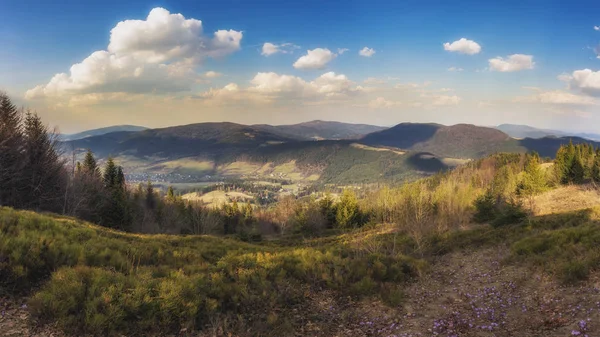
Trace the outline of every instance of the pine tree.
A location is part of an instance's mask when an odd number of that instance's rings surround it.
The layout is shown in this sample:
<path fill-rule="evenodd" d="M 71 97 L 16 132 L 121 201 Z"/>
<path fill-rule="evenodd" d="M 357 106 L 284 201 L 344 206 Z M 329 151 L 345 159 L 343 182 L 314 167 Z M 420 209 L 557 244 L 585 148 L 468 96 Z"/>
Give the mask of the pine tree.
<path fill-rule="evenodd" d="M 96 161 L 91 150 L 88 149 L 88 150 L 85 156 L 83 164 L 83 171 L 84 173 L 89 175 L 94 178 L 99 178 L 100 176 L 100 171 L 99 169 Z"/>
<path fill-rule="evenodd" d="M 152 184 L 150 180 L 147 181 L 146 190 L 146 207 L 152 210 L 154 210 L 156 206 L 155 196 L 154 195 L 154 189 Z"/>
<path fill-rule="evenodd" d="M 118 170 L 115 164 L 113 158 L 109 157 L 106 163 L 103 176 L 104 187 L 109 189 L 114 187 L 117 186 L 118 172 Z"/>
<path fill-rule="evenodd" d="M 25 166 L 22 173 L 24 177 L 25 196 L 25 207 L 33 209 L 60 212 L 63 210 L 65 190 L 67 186 L 67 178 L 64 161 L 57 152 L 55 140 L 37 114 L 33 113 L 27 113 L 24 122 L 24 146 L 25 158 L 24 162 Z"/>
<path fill-rule="evenodd" d="M 20 207 L 22 202 L 19 197 L 21 195 L 23 183 L 22 170 L 24 166 L 22 143 L 23 135 L 21 125 L 21 113 L 6 94 L 0 92 L 0 205 L 4 205 Z"/>
<path fill-rule="evenodd" d="M 337 225 L 343 228 L 347 228 L 354 227 L 358 225 L 359 212 L 357 198 L 353 191 L 347 189 L 343 191 L 343 192 L 338 205 L 337 206 L 336 217 L 336 221 Z"/>
<path fill-rule="evenodd" d="M 538 194 L 545 190 L 547 185 L 546 180 L 545 173 L 540 165 L 540 160 L 538 154 L 534 154 L 530 155 L 527 155 L 522 180 L 518 186 L 517 190 L 518 194 L 526 197 L 530 197 Z"/>
<path fill-rule="evenodd" d="M 175 202 L 176 199 L 173 187 L 171 186 L 169 186 L 167 193 L 166 200 L 169 202 Z"/>
<path fill-rule="evenodd" d="M 600 156 L 596 155 L 596 156 L 594 159 L 593 164 L 591 170 L 591 179 L 596 183 L 600 183 Z"/>
<path fill-rule="evenodd" d="M 120 166 L 118 166 L 117 169 L 116 185 L 124 189 L 126 184 L 125 177 L 123 170 L 124 169 Z"/>
<path fill-rule="evenodd" d="M 568 175 L 568 182 L 571 182 L 576 184 L 580 184 L 584 182 L 585 174 L 585 169 L 581 158 L 578 153 L 576 153 L 573 159 L 569 168 Z"/>

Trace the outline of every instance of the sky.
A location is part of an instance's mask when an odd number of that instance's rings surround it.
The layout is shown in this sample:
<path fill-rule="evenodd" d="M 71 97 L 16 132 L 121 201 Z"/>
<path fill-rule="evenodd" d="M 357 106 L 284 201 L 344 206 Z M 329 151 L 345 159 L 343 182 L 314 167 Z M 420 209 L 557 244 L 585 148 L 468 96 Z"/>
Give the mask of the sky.
<path fill-rule="evenodd" d="M 0 0 L 0 89 L 8 93 L 19 105 L 35 110 L 50 125 L 66 133 L 119 124 L 159 127 L 211 121 L 228 121 L 246 124 L 290 124 L 318 119 L 389 126 L 404 122 L 468 123 L 487 126 L 509 123 L 572 131 L 600 132 L 600 3 L 596 1 L 416 1 L 298 1 L 244 0 L 200 1 L 167 0 L 149 1 L 62 1 Z"/>

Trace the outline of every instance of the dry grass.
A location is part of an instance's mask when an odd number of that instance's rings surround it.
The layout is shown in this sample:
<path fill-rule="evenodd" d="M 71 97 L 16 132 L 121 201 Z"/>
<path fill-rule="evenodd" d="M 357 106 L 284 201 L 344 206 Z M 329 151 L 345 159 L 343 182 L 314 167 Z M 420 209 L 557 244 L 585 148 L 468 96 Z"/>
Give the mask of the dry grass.
<path fill-rule="evenodd" d="M 535 215 L 543 215 L 577 210 L 589 208 L 600 205 L 600 192 L 594 185 L 570 185 L 551 190 L 536 197 L 535 198 Z"/>
<path fill-rule="evenodd" d="M 201 202 L 210 207 L 217 207 L 224 204 L 230 204 L 234 199 L 239 201 L 244 200 L 250 200 L 254 199 L 254 197 L 244 193 L 232 191 L 233 192 L 227 192 L 219 190 L 214 191 L 201 195 L 196 192 L 186 194 L 181 197 L 184 199 L 190 201 L 197 201 Z"/>
<path fill-rule="evenodd" d="M 405 151 L 395 150 L 388 148 L 373 147 L 357 143 L 352 143 L 351 146 L 355 148 L 372 151 L 383 152 L 388 151 L 399 155 L 403 155 L 406 153 Z"/>

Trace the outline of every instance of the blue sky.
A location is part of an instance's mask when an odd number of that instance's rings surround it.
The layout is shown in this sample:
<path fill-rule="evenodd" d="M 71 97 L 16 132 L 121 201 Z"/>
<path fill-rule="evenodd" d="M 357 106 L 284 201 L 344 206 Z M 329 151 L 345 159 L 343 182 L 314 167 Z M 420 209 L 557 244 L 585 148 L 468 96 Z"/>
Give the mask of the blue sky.
<path fill-rule="evenodd" d="M 69 132 L 93 127 L 124 123 L 156 127 L 196 122 L 224 120 L 245 123 L 293 123 L 317 118 L 388 125 L 406 121 L 452 123 L 465 122 L 487 125 L 509 122 L 564 129 L 595 131 L 593 125 L 599 123 L 600 62 L 594 50 L 600 41 L 600 19 L 598 2 L 536 1 L 483 2 L 479 1 L 310 1 L 294 2 L 272 1 L 63 1 L 58 5 L 46 1 L 3 0 L 0 4 L 0 87 L 24 105 L 34 108 L 51 124 Z M 291 44 L 268 56 L 262 53 L 264 43 Z M 218 44 L 211 39 L 216 30 L 228 30 L 229 44 Z M 87 63 L 83 61 L 96 51 L 106 51 L 103 63 Z M 461 43 L 447 51 L 442 44 L 461 40 L 477 45 L 476 51 Z M 111 30 L 124 20 L 139 21 L 111 35 Z M 185 31 L 190 20 L 202 20 L 201 30 Z M 302 66 L 293 67 L 300 57 L 319 50 Z M 70 66 L 83 62 L 81 74 L 71 74 Z M 147 16 L 155 8 L 165 9 L 153 21 Z M 369 57 L 358 55 L 365 46 L 375 51 Z M 160 26 L 162 18 L 171 18 L 167 27 Z M 110 48 L 111 39 L 120 41 L 118 47 Z M 152 34 L 144 33 L 147 27 L 158 27 Z M 144 40 L 143 50 L 136 50 L 140 39 Z M 62 72 L 65 76 L 52 81 L 53 76 Z M 184 16 L 179 21 L 173 17 L 176 13 Z M 220 76 L 207 76 L 209 70 Z M 511 61 L 510 55 L 522 55 Z M 349 50 L 340 54 L 339 47 Z"/>

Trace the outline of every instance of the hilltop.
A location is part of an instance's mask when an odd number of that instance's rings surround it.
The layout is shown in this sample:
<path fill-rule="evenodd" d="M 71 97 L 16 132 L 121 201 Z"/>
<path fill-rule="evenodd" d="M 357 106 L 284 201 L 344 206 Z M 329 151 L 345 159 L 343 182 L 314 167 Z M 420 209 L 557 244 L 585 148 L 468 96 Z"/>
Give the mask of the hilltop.
<path fill-rule="evenodd" d="M 146 130 L 149 128 L 139 126 L 129 125 L 116 125 L 118 126 L 113 126 L 95 129 L 85 131 L 78 133 L 61 135 L 61 140 L 65 141 L 69 141 L 81 139 L 89 137 L 98 136 L 110 133 L 117 132 L 136 132 Z"/>
<path fill-rule="evenodd" d="M 328 121 L 315 120 L 313 121 L 290 125 L 279 125 L 275 126 L 269 125 L 252 125 L 254 127 L 276 134 L 300 140 L 320 140 L 357 139 L 370 133 L 387 129 L 386 127 L 363 124 L 356 124 Z"/>

